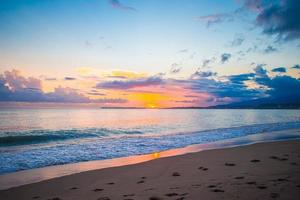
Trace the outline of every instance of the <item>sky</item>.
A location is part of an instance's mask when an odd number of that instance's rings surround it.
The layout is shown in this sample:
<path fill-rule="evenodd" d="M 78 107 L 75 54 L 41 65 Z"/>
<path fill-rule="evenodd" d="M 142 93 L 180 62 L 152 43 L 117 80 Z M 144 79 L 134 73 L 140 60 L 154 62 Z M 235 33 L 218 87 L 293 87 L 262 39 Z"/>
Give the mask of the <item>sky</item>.
<path fill-rule="evenodd" d="M 300 24 L 299 15 L 300 5 L 298 0 L 163 0 L 41 0 L 0 0 L 0 101 L 9 102 L 92 103 L 100 106 L 143 107 L 151 108 L 170 107 L 202 107 L 265 99 L 283 103 L 300 102 Z"/>

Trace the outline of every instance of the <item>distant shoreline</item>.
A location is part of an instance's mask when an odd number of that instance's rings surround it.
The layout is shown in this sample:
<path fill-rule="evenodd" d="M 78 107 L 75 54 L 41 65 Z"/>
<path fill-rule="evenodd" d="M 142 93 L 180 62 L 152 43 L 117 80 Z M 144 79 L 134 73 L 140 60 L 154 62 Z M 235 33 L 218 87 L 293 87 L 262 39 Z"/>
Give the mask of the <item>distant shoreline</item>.
<path fill-rule="evenodd" d="M 91 108 L 96 109 L 94 108 L 105 109 L 143 109 L 147 110 L 164 109 L 259 109 L 257 110 L 262 109 L 262 110 L 267 109 L 287 109 L 291 110 L 296 109 L 300 109 L 300 104 L 268 104 L 248 105 L 230 104 L 205 107 L 199 107 L 195 106 L 189 107 L 190 106 L 182 107 L 158 107 L 154 108 L 142 107 L 131 107 L 109 106 L 102 106 L 98 104 L 92 103 L 74 103 L 52 102 L 10 102 L 0 101 L 0 109 L 28 109 L 32 108 L 33 109 L 46 108 L 44 109 L 51 108 L 78 108 L 82 109 L 83 108 Z"/>

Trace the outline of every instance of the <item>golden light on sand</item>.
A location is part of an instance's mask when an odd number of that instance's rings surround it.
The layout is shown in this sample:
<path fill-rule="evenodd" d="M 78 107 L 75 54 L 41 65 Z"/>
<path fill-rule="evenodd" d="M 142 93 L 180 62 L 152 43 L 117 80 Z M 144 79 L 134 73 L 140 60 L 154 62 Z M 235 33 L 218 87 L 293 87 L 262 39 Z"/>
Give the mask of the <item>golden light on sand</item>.
<path fill-rule="evenodd" d="M 155 152 L 153 153 L 152 154 L 153 158 L 156 159 L 160 157 L 160 153 L 159 152 Z"/>

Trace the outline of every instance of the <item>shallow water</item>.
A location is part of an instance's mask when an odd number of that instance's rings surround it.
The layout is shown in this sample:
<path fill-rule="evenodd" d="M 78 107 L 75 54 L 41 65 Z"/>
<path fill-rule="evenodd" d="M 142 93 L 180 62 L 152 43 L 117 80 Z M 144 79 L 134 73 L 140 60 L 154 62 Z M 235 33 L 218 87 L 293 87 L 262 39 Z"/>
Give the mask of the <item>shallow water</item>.
<path fill-rule="evenodd" d="M 93 160 L 98 160 L 144 154 L 159 151 L 187 146 L 193 144 L 200 144 L 245 136 L 258 133 L 296 128 L 300 128 L 300 110 L 228 110 L 194 109 L 161 110 L 157 109 L 70 109 L 52 109 L 0 109 L 0 174 L 10 172 L 47 166 Z"/>

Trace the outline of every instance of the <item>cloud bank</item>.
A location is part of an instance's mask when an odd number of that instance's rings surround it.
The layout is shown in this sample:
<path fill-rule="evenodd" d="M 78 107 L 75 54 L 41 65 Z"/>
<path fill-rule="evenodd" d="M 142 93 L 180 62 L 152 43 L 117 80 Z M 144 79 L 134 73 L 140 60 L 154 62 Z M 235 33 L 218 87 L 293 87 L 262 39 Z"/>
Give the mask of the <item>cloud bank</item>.
<path fill-rule="evenodd" d="M 244 0 L 244 7 L 258 14 L 255 21 L 256 25 L 263 29 L 263 33 L 269 35 L 273 35 L 277 37 L 277 39 L 286 41 L 300 39 L 300 23 L 299 16 L 300 4 L 298 0 L 275 0 L 271 1 L 261 0 Z"/>
<path fill-rule="evenodd" d="M 100 99 L 91 99 L 80 93 L 75 89 L 67 87 L 59 87 L 55 88 L 53 92 L 46 93 L 42 91 L 42 85 L 41 80 L 31 77 L 25 78 L 27 77 L 22 76 L 20 72 L 16 70 L 6 71 L 0 75 L 0 101 L 6 101 L 29 102 L 53 102 L 62 103 L 66 102 L 71 103 L 124 103 L 128 101 L 124 99 L 106 99 L 108 98 Z"/>
<path fill-rule="evenodd" d="M 99 82 L 85 94 L 75 89 L 67 87 L 56 87 L 53 92 L 42 92 L 42 81 L 33 77 L 24 77 L 17 70 L 7 71 L 0 75 L 0 101 L 38 102 L 57 102 L 80 103 L 105 103 L 122 104 L 130 102 L 126 99 L 120 98 L 110 98 L 106 94 L 107 91 L 120 92 L 120 91 L 129 92 L 159 92 L 163 94 L 171 93 L 170 88 L 176 88 L 176 92 L 183 95 L 180 100 L 173 100 L 176 102 L 188 106 L 217 105 L 224 104 L 269 98 L 279 102 L 300 102 L 300 80 L 285 74 L 287 68 L 283 67 L 273 68 L 271 71 L 276 73 L 270 73 L 264 68 L 266 64 L 257 64 L 250 73 L 246 73 L 224 76 L 219 76 L 216 72 L 198 69 L 190 77 L 183 79 L 173 79 L 158 75 L 139 78 L 138 77 L 127 79 L 109 81 L 103 80 Z M 90 95 L 96 97 L 107 96 L 106 98 L 92 99 L 85 95 Z"/>

